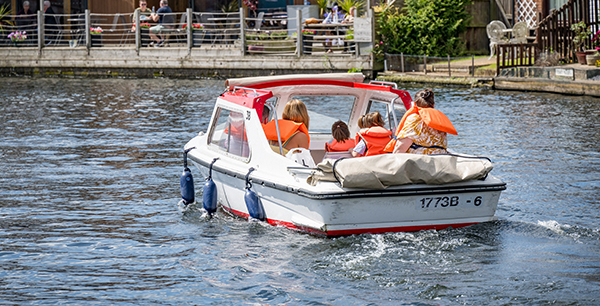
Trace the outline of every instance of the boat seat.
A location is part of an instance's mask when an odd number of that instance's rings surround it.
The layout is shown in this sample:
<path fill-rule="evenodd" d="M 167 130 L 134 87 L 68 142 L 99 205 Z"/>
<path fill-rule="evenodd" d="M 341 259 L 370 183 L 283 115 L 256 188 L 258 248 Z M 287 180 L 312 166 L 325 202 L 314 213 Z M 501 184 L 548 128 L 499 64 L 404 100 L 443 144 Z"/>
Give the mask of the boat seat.
<path fill-rule="evenodd" d="M 352 152 L 346 151 L 342 152 L 326 152 L 323 158 L 323 160 L 328 159 L 337 159 L 335 160 L 342 158 L 351 158 L 353 157 L 351 153 Z"/>
<path fill-rule="evenodd" d="M 297 163 L 306 167 L 313 168 L 317 167 L 316 166 L 316 165 L 309 150 L 304 148 L 296 148 L 292 149 L 286 154 L 286 158 L 293 160 Z"/>

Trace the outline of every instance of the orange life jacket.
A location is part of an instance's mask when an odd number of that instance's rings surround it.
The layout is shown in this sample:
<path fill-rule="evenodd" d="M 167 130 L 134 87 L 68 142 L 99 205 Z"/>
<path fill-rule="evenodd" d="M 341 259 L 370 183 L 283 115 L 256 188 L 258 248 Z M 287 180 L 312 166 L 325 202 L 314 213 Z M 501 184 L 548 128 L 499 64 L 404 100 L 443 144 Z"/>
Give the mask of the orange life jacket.
<path fill-rule="evenodd" d="M 387 143 L 389 142 L 392 132 L 380 126 L 373 126 L 357 133 L 356 140 L 355 140 L 357 144 L 360 140 L 360 139 L 364 140 L 367 149 L 364 156 L 370 156 L 377 155 L 385 153 L 384 149 Z"/>
<path fill-rule="evenodd" d="M 348 151 L 355 146 L 355 140 L 351 139 L 346 139 L 344 143 L 336 141 L 338 140 L 333 139 L 331 143 L 327 143 L 325 144 L 325 148 L 326 152 L 346 152 Z"/>
<path fill-rule="evenodd" d="M 297 123 L 293 121 L 289 120 L 282 119 L 278 119 L 278 124 L 280 132 L 281 139 L 282 145 L 294 135 L 298 132 L 305 133 L 310 143 L 310 138 L 308 130 L 303 123 Z M 272 120 L 268 123 L 263 125 L 263 129 L 268 140 L 278 141 L 276 125 L 274 120 Z"/>
<path fill-rule="evenodd" d="M 418 114 L 426 125 L 439 131 L 445 132 L 450 134 L 457 135 L 457 131 L 452 124 L 449 118 L 440 111 L 433 108 L 422 108 L 415 106 L 413 106 L 405 113 L 401 121 L 396 130 L 395 135 L 397 137 L 402 129 L 408 116 L 414 114 Z M 387 145 L 383 151 L 392 153 L 397 141 L 396 139 L 392 139 Z"/>

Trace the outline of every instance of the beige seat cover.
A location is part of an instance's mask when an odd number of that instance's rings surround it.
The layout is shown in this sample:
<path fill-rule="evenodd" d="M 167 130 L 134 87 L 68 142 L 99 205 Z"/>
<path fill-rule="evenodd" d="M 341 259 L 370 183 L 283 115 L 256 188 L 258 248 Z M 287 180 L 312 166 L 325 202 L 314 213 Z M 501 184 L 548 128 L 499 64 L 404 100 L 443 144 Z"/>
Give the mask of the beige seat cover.
<path fill-rule="evenodd" d="M 454 155 L 429 155 L 407 154 L 385 154 L 376 156 L 342 159 L 335 166 L 336 175 L 341 183 L 342 187 L 349 188 L 359 188 L 382 189 L 391 186 L 409 184 L 430 184 L 437 185 L 484 178 L 494 168 L 488 159 L 467 156 L 461 157 Z M 332 171 L 335 160 L 327 159 L 317 165 L 317 171 L 307 179 L 308 184 L 315 185 L 320 181 L 336 181 Z"/>

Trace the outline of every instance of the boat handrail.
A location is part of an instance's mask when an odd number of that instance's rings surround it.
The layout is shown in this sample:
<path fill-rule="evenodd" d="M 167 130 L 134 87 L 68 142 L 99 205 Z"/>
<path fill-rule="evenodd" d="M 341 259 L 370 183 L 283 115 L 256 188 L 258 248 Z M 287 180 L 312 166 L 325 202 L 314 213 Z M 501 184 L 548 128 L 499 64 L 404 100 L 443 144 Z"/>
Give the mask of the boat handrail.
<path fill-rule="evenodd" d="M 369 85 L 379 85 L 384 86 L 388 85 L 394 88 L 394 89 L 398 89 L 398 84 L 393 82 L 381 81 L 374 80 L 369 82 Z"/>
<path fill-rule="evenodd" d="M 315 171 L 318 171 L 318 168 L 313 168 L 301 166 L 295 167 L 290 167 L 292 166 L 288 167 L 287 166 L 287 171 L 294 174 L 300 173 L 304 173 L 308 172 L 311 173 Z"/>
<path fill-rule="evenodd" d="M 274 107 L 269 103 L 265 103 L 264 106 L 266 106 L 274 115 L 274 119 L 276 127 L 278 142 L 278 144 L 281 156 L 282 155 L 284 155 L 283 152 L 282 142 L 281 140 L 280 131 L 278 123 L 278 119 L 276 111 Z"/>
<path fill-rule="evenodd" d="M 239 86 L 234 86 L 233 91 L 237 90 L 235 89 L 240 89 L 252 91 L 254 92 L 255 96 L 258 96 L 258 93 L 256 89 L 252 88 L 245 87 Z"/>
<path fill-rule="evenodd" d="M 398 124 L 397 119 L 394 107 L 395 100 L 397 99 L 397 97 L 391 100 L 390 107 L 392 114 L 394 122 L 394 129 Z"/>

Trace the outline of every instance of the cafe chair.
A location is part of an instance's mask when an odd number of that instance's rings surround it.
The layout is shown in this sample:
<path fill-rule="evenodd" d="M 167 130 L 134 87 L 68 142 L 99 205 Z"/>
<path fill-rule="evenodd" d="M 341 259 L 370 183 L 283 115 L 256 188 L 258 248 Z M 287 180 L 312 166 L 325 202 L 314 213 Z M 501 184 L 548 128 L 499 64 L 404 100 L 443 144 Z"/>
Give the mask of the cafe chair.
<path fill-rule="evenodd" d="M 106 32 L 110 33 L 110 39 L 106 39 L 111 43 L 117 44 L 116 42 L 118 41 L 118 46 L 124 46 L 129 38 L 130 34 L 130 27 L 127 23 L 126 19 L 124 15 L 118 13 L 114 17 L 112 23 L 112 27 Z M 120 33 L 120 39 L 118 37 Z"/>

